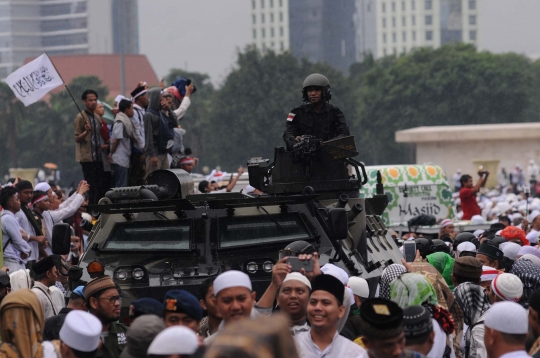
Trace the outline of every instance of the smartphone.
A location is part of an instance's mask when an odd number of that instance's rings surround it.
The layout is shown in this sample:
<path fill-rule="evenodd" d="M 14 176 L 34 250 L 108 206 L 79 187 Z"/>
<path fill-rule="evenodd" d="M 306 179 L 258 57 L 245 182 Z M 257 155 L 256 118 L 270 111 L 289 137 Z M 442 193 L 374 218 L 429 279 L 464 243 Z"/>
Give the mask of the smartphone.
<path fill-rule="evenodd" d="M 312 272 L 313 270 L 313 261 L 312 259 L 308 260 L 301 260 L 297 257 L 289 257 L 286 261 L 286 263 L 290 265 L 291 267 L 292 272 L 300 272 L 302 268 L 307 272 Z"/>
<path fill-rule="evenodd" d="M 416 245 L 415 241 L 410 240 L 412 241 L 407 241 L 403 242 L 403 250 L 406 263 L 407 262 L 412 262 L 415 260 L 416 254 Z"/>

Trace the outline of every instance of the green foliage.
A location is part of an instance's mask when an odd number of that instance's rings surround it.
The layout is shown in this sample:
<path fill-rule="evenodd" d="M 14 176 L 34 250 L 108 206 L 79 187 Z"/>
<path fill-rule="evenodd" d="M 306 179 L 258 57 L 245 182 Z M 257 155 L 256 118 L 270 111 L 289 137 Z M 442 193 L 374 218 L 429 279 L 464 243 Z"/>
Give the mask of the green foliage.
<path fill-rule="evenodd" d="M 282 136 L 289 111 L 301 103 L 301 89 L 304 78 L 314 72 L 324 73 L 332 83 L 332 102 L 343 111 L 360 152 L 359 159 L 369 164 L 392 164 L 411 163 L 414 151 L 411 146 L 395 143 L 394 137 L 397 130 L 424 126 L 520 122 L 539 121 L 540 107 L 540 61 L 533 62 L 523 56 L 511 53 L 501 55 L 477 51 L 472 45 L 452 44 L 436 49 L 422 48 L 402 57 L 390 56 L 376 60 L 368 54 L 363 62 L 352 65 L 348 77 L 325 64 L 313 64 L 305 60 L 299 61 L 289 53 L 277 54 L 271 51 L 263 53 L 251 46 L 238 54 L 237 64 L 219 89 L 213 87 L 207 75 L 173 69 L 165 79 L 168 85 L 178 77 L 191 78 L 198 90 L 191 98 L 192 104 L 181 124 L 187 131 L 185 142 L 201 160 L 200 167 L 221 165 L 224 170 L 233 171 L 252 157 L 259 156 L 272 159 L 274 146 L 283 146 Z M 0 172 L 5 173 L 9 167 L 40 167 L 44 162 L 53 161 L 61 166 L 66 185 L 82 176 L 80 167 L 74 159 L 73 120 L 78 112 L 66 90 L 51 96 L 49 105 L 42 101 L 27 108 L 17 101 L 7 86 L 0 83 L 0 151 L 4 160 L 0 162 Z M 85 89 L 94 88 L 103 99 L 109 93 L 97 77 L 78 77 L 68 85 L 81 108 L 80 96 Z"/>

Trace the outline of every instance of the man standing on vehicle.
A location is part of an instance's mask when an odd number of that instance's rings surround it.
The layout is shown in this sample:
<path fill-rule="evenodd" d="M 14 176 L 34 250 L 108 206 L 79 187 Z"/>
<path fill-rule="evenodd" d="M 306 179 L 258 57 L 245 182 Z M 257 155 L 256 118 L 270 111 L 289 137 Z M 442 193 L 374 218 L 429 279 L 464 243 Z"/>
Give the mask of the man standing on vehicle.
<path fill-rule="evenodd" d="M 461 177 L 460 181 L 462 186 L 460 190 L 459 195 L 461 202 L 463 213 L 462 220 L 470 220 L 475 215 L 481 215 L 481 211 L 477 203 L 476 195 L 479 191 L 485 184 L 490 172 L 481 170 L 478 172 L 479 178 L 475 186 L 473 184 L 473 180 L 471 176 L 466 174 Z"/>
<path fill-rule="evenodd" d="M 80 162 L 83 172 L 84 178 L 90 185 L 90 203 L 95 204 L 104 196 L 105 192 L 108 188 L 104 180 L 105 176 L 102 154 L 101 153 L 101 137 L 102 119 L 95 111 L 97 106 L 98 96 L 96 91 L 90 89 L 84 91 L 81 97 L 85 107 L 84 111 L 78 114 L 74 121 L 74 130 L 76 145 L 76 161 Z"/>
<path fill-rule="evenodd" d="M 304 104 L 296 107 L 288 114 L 287 119 L 286 128 L 283 137 L 289 151 L 299 141 L 303 135 L 311 135 L 318 139 L 325 141 L 338 137 L 349 136 L 350 133 L 343 114 L 339 108 L 330 104 L 331 93 L 329 80 L 322 74 L 315 73 L 310 75 L 304 80 L 302 92 Z"/>

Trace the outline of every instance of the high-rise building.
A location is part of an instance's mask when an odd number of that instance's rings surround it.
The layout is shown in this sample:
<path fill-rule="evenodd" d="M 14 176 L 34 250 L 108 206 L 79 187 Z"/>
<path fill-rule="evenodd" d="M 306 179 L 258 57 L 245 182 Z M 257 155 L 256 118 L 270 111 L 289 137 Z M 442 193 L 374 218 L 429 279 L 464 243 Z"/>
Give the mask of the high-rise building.
<path fill-rule="evenodd" d="M 355 4 L 354 0 L 302 0 L 251 0 L 251 7 L 252 39 L 259 49 L 264 50 L 270 49 L 279 53 L 288 50 L 296 57 L 300 59 L 305 58 L 313 62 L 325 62 L 342 71 L 347 71 L 350 65 L 356 61 L 355 37 L 356 33 L 354 20 Z"/>
<path fill-rule="evenodd" d="M 20 66 L 26 58 L 38 56 L 44 51 L 51 55 L 98 54 L 125 53 L 134 54 L 138 53 L 138 25 L 137 0 L 43 0 L 39 1 L 15 0 L 0 0 L 0 79 L 4 78 Z"/>
<path fill-rule="evenodd" d="M 478 23 L 477 0 L 356 0 L 356 12 L 355 16 L 357 60 L 362 60 L 363 55 L 370 52 L 376 58 L 393 54 L 397 55 L 408 52 L 414 48 L 421 47 L 429 47 L 436 48 L 447 43 L 453 42 L 478 43 Z"/>

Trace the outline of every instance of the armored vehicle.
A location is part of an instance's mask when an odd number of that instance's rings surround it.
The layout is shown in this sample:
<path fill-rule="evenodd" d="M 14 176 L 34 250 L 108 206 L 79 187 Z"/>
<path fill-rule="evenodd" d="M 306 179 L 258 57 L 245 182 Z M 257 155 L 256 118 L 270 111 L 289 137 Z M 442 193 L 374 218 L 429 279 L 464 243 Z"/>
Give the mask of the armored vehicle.
<path fill-rule="evenodd" d="M 254 289 L 260 297 L 270 283 L 272 267 L 278 259 L 280 250 L 298 240 L 307 241 L 319 251 L 321 265 L 330 262 L 342 267 L 351 275 L 367 279 L 374 294 L 381 271 L 391 263 L 399 263 L 402 257 L 394 240 L 389 235 L 380 217 L 387 204 L 380 177 L 377 191 L 369 200 L 360 197 L 360 188 L 368 181 L 363 165 L 352 158 L 357 154 L 353 136 L 324 142 L 306 136 L 291 152 L 276 147 L 273 162 L 260 158 L 252 158 L 248 163 L 250 185 L 262 191 L 264 195 L 247 195 L 240 193 L 230 193 L 186 195 L 193 191 L 193 178 L 183 170 L 159 170 L 149 175 L 144 186 L 112 189 L 97 205 L 87 208 L 101 213 L 89 236 L 87 248 L 78 267 L 72 267 L 69 272 L 72 287 L 79 280 L 89 281 L 91 275 L 108 274 L 130 296 L 122 302 L 122 315 L 126 317 L 130 301 L 143 297 L 152 297 L 161 301 L 166 291 L 173 289 L 185 289 L 199 296 L 199 286 L 205 280 L 229 269 L 243 270 L 251 277 Z M 66 250 L 57 234 L 57 251 Z"/>

